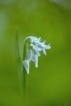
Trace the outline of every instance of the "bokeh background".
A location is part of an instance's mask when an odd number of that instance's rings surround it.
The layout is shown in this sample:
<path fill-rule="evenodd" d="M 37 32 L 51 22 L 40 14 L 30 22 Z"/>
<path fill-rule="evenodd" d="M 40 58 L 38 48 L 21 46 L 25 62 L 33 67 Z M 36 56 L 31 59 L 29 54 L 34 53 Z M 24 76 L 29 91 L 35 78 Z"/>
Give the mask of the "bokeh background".
<path fill-rule="evenodd" d="M 22 55 L 23 43 L 25 37 L 29 35 L 33 35 L 38 37 L 42 37 L 43 40 L 46 40 L 47 44 L 51 43 L 52 49 L 47 51 L 47 56 L 44 56 L 42 52 L 41 54 L 43 55 L 39 58 L 39 65 L 38 69 L 35 68 L 34 63 L 31 63 L 30 73 L 28 77 L 28 91 L 29 99 L 28 101 L 29 105 L 27 106 L 71 106 L 71 1 L 69 0 L 0 0 L 0 106 L 24 106 L 22 100 L 19 84 L 18 73 L 17 67 L 16 54 L 16 27 L 20 28 L 19 29 L 19 41 L 20 55 L 22 59 Z"/>

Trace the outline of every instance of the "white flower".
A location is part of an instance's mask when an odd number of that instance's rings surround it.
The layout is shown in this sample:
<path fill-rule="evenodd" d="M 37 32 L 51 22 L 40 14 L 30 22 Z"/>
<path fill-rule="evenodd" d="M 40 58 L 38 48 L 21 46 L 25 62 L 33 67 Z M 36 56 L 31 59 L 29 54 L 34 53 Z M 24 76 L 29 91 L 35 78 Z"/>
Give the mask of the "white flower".
<path fill-rule="evenodd" d="M 27 50 L 27 53 L 26 53 L 28 61 L 30 62 L 32 59 L 33 54 L 32 50 Z"/>
<path fill-rule="evenodd" d="M 24 40 L 24 44 L 26 44 L 26 42 L 27 42 L 29 46 L 28 47 L 26 53 L 25 59 L 26 58 L 25 60 L 24 58 L 23 64 L 27 72 L 27 74 L 29 74 L 30 64 L 30 63 L 32 60 L 35 64 L 36 69 L 38 66 L 38 59 L 40 55 L 41 50 L 43 53 L 44 54 L 46 55 L 46 50 L 50 49 L 51 48 L 50 44 L 46 45 L 44 40 L 42 43 L 41 37 L 39 38 L 33 36 L 29 36 Z M 29 43 L 28 41 L 29 38 Z"/>
<path fill-rule="evenodd" d="M 29 71 L 30 65 L 28 60 L 24 60 L 23 63 L 24 66 L 27 72 L 28 75 L 29 73 Z"/>
<path fill-rule="evenodd" d="M 34 51 L 36 55 L 40 56 L 40 51 L 42 51 L 42 49 L 37 46 L 39 45 L 31 44 L 30 45 Z"/>
<path fill-rule="evenodd" d="M 36 55 L 34 54 L 32 58 L 32 60 L 35 64 L 35 67 L 38 68 L 38 55 Z"/>

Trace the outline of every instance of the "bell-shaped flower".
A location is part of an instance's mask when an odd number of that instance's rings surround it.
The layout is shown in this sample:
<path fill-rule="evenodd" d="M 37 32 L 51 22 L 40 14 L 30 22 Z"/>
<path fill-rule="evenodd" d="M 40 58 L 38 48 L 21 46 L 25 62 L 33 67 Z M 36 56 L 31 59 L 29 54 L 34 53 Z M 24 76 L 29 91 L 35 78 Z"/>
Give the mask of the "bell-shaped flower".
<path fill-rule="evenodd" d="M 28 75 L 29 73 L 29 71 L 30 65 L 28 60 L 24 60 L 23 63 L 24 66 L 27 72 Z"/>
<path fill-rule="evenodd" d="M 33 53 L 32 50 L 27 50 L 27 52 L 26 57 L 29 62 L 32 60 Z"/>
<path fill-rule="evenodd" d="M 43 50 L 39 47 L 38 46 L 37 44 L 30 44 L 30 45 L 34 51 L 36 55 L 40 56 L 40 51 L 41 51 Z"/>
<path fill-rule="evenodd" d="M 32 58 L 32 60 L 35 64 L 35 67 L 38 68 L 38 55 L 36 55 L 34 54 Z"/>
<path fill-rule="evenodd" d="M 27 51 L 26 52 L 26 57 L 25 55 L 26 59 L 26 60 L 23 61 L 23 64 L 27 72 L 27 74 L 29 74 L 30 62 L 33 61 L 35 65 L 36 69 L 38 66 L 38 59 L 40 55 L 41 50 L 43 53 L 44 54 L 46 55 L 46 50 L 50 49 L 51 48 L 50 44 L 46 45 L 44 40 L 42 43 L 41 37 L 39 38 L 32 36 L 28 36 L 24 41 L 24 45 L 26 42 L 28 38 L 29 40 L 28 44 L 29 46 L 29 47 Z"/>

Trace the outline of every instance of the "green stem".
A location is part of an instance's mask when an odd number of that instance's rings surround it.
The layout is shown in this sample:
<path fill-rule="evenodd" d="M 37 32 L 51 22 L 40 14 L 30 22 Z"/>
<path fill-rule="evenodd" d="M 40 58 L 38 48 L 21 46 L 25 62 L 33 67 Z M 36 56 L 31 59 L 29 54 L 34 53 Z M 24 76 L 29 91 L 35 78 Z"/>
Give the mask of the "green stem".
<path fill-rule="evenodd" d="M 28 75 L 26 70 L 24 66 L 23 67 L 23 84 L 24 96 L 24 102 L 25 106 L 28 106 Z M 24 44 L 23 53 L 23 60 L 25 60 L 27 49 L 27 44 Z"/>
<path fill-rule="evenodd" d="M 26 55 L 26 50 L 27 52 L 26 47 L 27 49 L 26 44 L 22 45 L 24 46 L 23 51 L 23 59 L 21 63 L 21 59 L 20 56 L 19 43 L 19 37 L 18 28 L 16 28 L 16 56 L 18 68 L 19 82 L 20 83 L 21 95 L 23 96 L 24 102 L 23 101 L 24 105 L 24 106 L 28 106 L 28 75 L 26 70 L 22 64 L 24 59 L 25 59 Z M 23 68 L 23 69 L 22 70 L 22 68 Z"/>
<path fill-rule="evenodd" d="M 25 106 L 28 106 L 28 74 L 26 72 L 25 68 L 23 66 L 23 84 L 24 96 L 24 102 Z"/>
<path fill-rule="evenodd" d="M 23 98 L 23 93 L 22 80 L 22 64 L 20 55 L 19 44 L 19 35 L 18 28 L 16 28 L 16 57 L 17 61 L 18 73 L 19 80 L 20 90 L 22 98 Z"/>
<path fill-rule="evenodd" d="M 24 82 L 23 79 L 24 78 L 23 75 L 24 73 L 23 72 L 21 59 L 20 55 L 19 44 L 19 37 L 18 28 L 16 28 L 16 57 L 17 61 L 16 59 L 17 63 L 18 71 L 19 80 L 20 88 L 22 99 L 24 99 L 23 90 L 24 92 L 23 83 Z M 23 103 L 24 103 L 24 102 L 23 101 Z"/>

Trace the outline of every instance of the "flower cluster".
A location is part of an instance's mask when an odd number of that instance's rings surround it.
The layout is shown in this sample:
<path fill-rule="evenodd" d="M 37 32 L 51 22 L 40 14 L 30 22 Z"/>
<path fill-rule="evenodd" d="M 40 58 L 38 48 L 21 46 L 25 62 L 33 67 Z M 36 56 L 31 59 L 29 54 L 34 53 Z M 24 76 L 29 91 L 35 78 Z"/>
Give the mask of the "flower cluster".
<path fill-rule="evenodd" d="M 30 64 L 30 63 L 32 60 L 35 64 L 36 69 L 38 66 L 38 57 L 40 57 L 40 53 L 42 50 L 43 54 L 47 55 L 46 54 L 46 50 L 51 48 L 50 44 L 46 45 L 45 46 L 45 41 L 42 42 L 41 37 L 39 38 L 32 36 L 28 36 L 24 41 L 24 45 L 27 44 L 28 46 L 27 47 L 25 59 L 23 60 L 23 64 L 27 72 L 27 74 L 29 74 Z"/>

